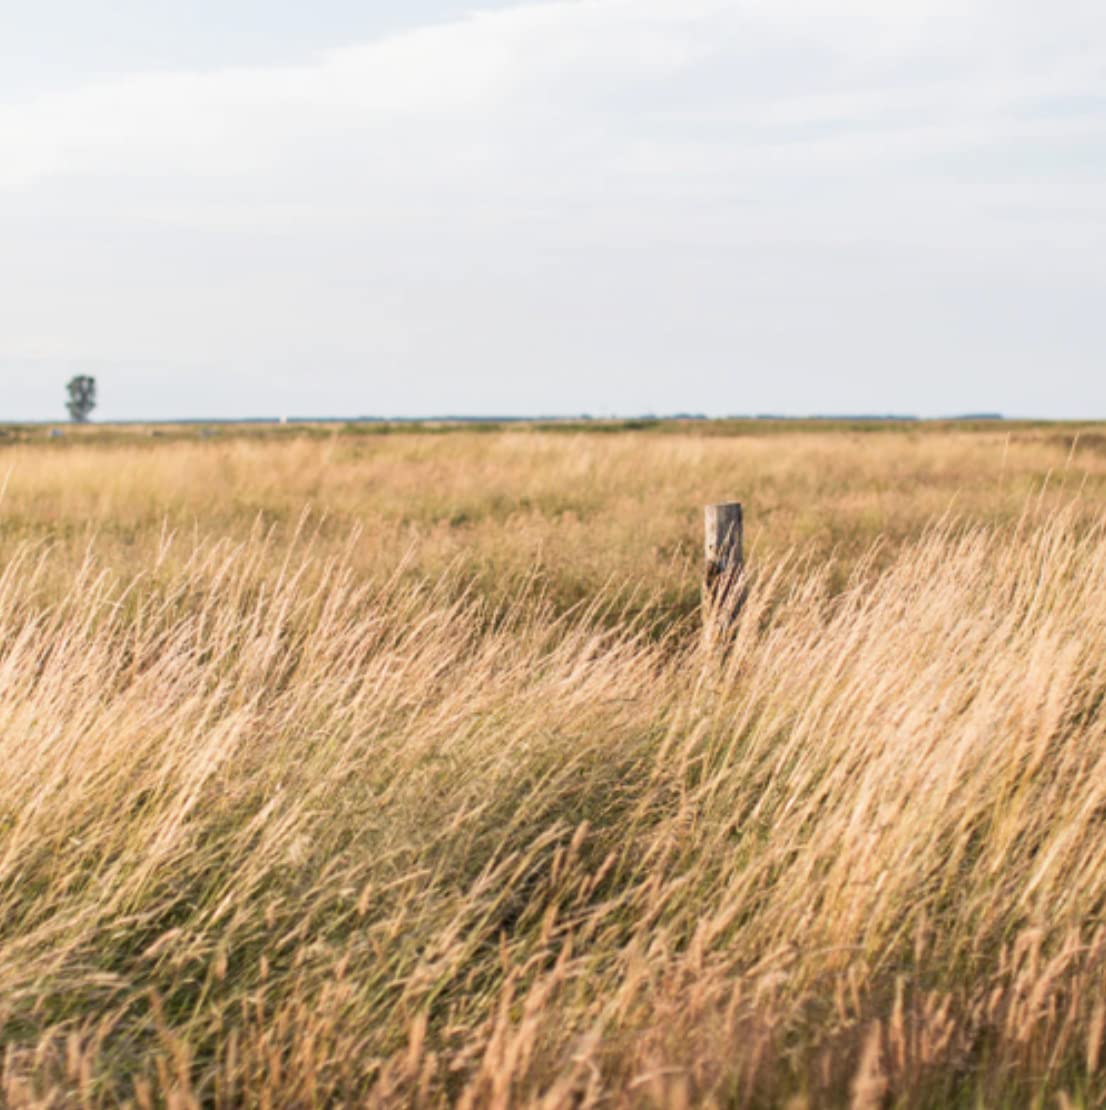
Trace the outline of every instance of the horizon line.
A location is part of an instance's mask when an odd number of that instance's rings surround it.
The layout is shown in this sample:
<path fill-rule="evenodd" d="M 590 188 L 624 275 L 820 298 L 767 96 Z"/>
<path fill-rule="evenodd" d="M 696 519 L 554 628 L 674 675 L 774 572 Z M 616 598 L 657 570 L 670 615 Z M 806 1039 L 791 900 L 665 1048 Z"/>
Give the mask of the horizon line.
<path fill-rule="evenodd" d="M 637 422 L 654 424 L 678 422 L 690 423 L 757 422 L 770 423 L 837 422 L 908 423 L 970 422 L 991 422 L 995 423 L 1029 421 L 1055 423 L 1099 421 L 1099 417 L 1069 417 L 1009 416 L 998 412 L 978 411 L 929 416 L 899 413 L 742 413 L 719 415 L 684 412 L 664 414 L 645 413 L 623 414 L 438 414 L 422 416 L 402 415 L 315 416 L 295 415 L 153 417 L 147 418 L 90 419 L 85 425 L 102 427 L 123 426 L 225 425 L 248 424 L 282 426 L 312 424 L 363 424 L 368 425 L 411 424 L 604 423 Z M 80 426 L 80 422 L 64 419 L 36 419 L 0 421 L 0 427 L 35 427 Z"/>

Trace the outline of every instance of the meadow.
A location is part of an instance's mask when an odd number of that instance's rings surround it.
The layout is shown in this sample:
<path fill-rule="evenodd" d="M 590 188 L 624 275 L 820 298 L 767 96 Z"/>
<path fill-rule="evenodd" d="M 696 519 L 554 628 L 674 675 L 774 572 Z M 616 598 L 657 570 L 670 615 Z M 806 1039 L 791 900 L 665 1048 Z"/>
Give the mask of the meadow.
<path fill-rule="evenodd" d="M 368 429 L 85 429 L 60 437 L 12 428 L 0 443 L 0 1088 L 9 1106 L 616 1106 L 1096 1106 L 1106 1091 L 1106 428 L 1050 425 L 685 425 L 636 428 Z M 748 602 L 726 643 L 704 641 L 699 603 L 703 504 L 734 498 L 747 506 Z"/>

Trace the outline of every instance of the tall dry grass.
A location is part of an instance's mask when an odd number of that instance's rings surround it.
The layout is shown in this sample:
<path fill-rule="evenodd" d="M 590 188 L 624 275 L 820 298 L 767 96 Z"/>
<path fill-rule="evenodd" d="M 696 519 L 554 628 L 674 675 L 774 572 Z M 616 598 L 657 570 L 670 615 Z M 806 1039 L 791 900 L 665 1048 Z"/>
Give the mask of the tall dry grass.
<path fill-rule="evenodd" d="M 1098 444 L 1044 429 L 1030 434 L 787 435 L 765 439 L 529 434 L 146 443 L 84 440 L 3 448 L 0 549 L 0 1093 L 8 1106 L 582 1105 L 1095 1104 L 1104 1100 L 1106 796 L 1102 711 L 1106 606 L 1105 461 Z M 735 494 L 746 498 L 756 572 L 731 649 L 707 649 L 697 631 L 699 504 Z"/>
<path fill-rule="evenodd" d="M 63 592 L 91 549 L 120 575 L 136 574 L 158 558 L 165 529 L 197 541 L 247 540 L 259 518 L 280 545 L 287 543 L 307 505 L 320 523 L 316 551 L 344 558 L 357 574 L 378 579 L 402 564 L 408 584 L 460 573 L 467 589 L 500 606 L 537 581 L 560 612 L 616 590 L 621 605 L 649 598 L 649 616 L 663 623 L 693 616 L 698 603 L 703 503 L 736 498 L 746 503 L 748 539 L 756 559 L 772 563 L 796 548 L 816 560 L 831 561 L 837 590 L 878 539 L 882 567 L 933 520 L 951 511 L 965 519 L 997 525 L 1017 521 L 1029 496 L 1058 508 L 1082 488 L 1090 516 L 1106 497 L 1106 437 L 1100 429 L 998 427 L 971 432 L 923 427 L 866 433 L 831 428 L 766 435 L 620 434 L 536 432 L 370 435 L 331 432 L 272 438 L 257 434 L 204 438 L 182 431 L 179 439 L 97 429 L 57 440 L 0 442 L 0 561 L 29 541 L 49 547 L 51 587 Z M 175 550 L 169 553 L 166 573 L 178 570 Z M 362 538 L 350 549 L 346 541 L 356 527 Z"/>
<path fill-rule="evenodd" d="M 346 521 L 225 527 L 153 524 L 176 472 L 155 454 L 146 472 L 126 471 L 104 517 L 136 513 L 143 481 L 154 491 L 133 552 L 116 536 L 81 540 L 8 539 L 0 585 L 0 1089 L 8 1106 L 593 1105 L 932 1105 L 1102 1101 L 1106 1012 L 1106 532 L 1098 502 L 1085 494 L 1058 515 L 1036 501 L 1010 522 L 951 519 L 835 567 L 803 550 L 788 558 L 764 545 L 732 648 L 708 651 L 683 608 L 631 601 L 643 587 L 632 560 L 575 605 L 538 574 L 491 594 L 465 559 L 394 558 Z M 25 485 L 90 497 L 41 469 L 9 483 L 8 518 L 36 510 Z M 621 478 L 634 452 L 616 443 L 604 458 Z M 179 497 L 209 497 L 182 476 Z"/>

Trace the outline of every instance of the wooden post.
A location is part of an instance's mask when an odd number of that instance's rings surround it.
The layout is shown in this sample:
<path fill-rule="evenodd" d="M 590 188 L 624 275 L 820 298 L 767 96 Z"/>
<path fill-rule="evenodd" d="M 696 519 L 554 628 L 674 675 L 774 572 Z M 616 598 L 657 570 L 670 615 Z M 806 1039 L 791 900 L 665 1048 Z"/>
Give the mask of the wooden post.
<path fill-rule="evenodd" d="M 705 512 L 705 570 L 703 596 L 706 623 L 711 626 L 730 623 L 740 610 L 744 597 L 744 589 L 741 581 L 744 561 L 743 546 L 743 506 L 732 502 L 707 506 Z"/>

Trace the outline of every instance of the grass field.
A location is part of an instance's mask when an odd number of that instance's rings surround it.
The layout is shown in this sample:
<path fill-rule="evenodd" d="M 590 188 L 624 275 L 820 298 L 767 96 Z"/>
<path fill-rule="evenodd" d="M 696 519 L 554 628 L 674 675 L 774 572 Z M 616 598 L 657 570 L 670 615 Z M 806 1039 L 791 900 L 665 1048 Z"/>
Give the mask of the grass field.
<path fill-rule="evenodd" d="M 0 1091 L 7 1106 L 692 1106 L 1096 1106 L 1106 1091 L 1106 428 L 1058 426 L 664 426 L 626 429 L 371 430 L 98 430 L 57 437 L 12 429 L 0 446 Z M 698 613 L 703 504 L 733 498 L 745 502 L 751 585 L 731 646 L 705 645 Z"/>

